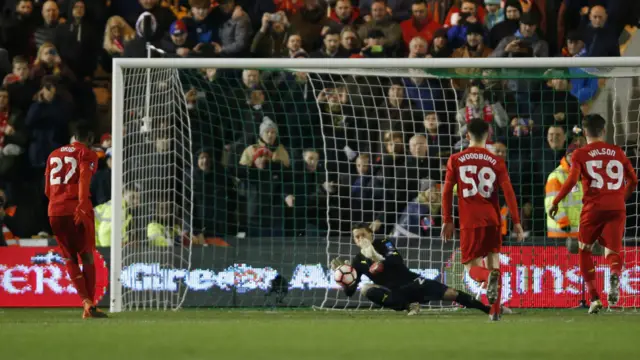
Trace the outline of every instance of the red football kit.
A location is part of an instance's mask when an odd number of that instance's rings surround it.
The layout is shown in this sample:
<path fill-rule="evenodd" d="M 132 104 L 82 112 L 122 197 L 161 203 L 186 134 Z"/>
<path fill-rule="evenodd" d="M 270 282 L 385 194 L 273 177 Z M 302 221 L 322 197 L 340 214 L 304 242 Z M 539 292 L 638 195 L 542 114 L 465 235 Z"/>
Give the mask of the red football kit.
<path fill-rule="evenodd" d="M 497 186 L 501 187 L 514 224 L 520 223 L 519 213 L 515 196 L 504 160 L 496 156 L 486 149 L 477 147 L 470 147 L 464 151 L 451 155 L 448 161 L 445 181 L 442 198 L 443 223 L 453 223 L 452 212 L 453 188 L 457 184 L 460 224 L 460 244 L 462 256 L 462 263 L 466 263 L 477 258 L 485 257 L 490 253 L 499 253 L 501 245 L 501 218 Z"/>
<path fill-rule="evenodd" d="M 616 146 L 602 142 L 594 142 L 574 151 L 571 158 L 571 170 L 568 178 L 554 199 L 553 204 L 557 205 L 572 190 L 581 175 L 584 192 L 579 232 L 579 241 L 586 244 L 590 245 L 599 239 L 603 246 L 615 252 L 620 252 L 624 233 L 626 215 L 625 200 L 636 188 L 638 180 L 633 167 L 622 149 Z"/>
<path fill-rule="evenodd" d="M 96 154 L 84 144 L 76 142 L 57 149 L 52 152 L 48 158 L 45 174 L 45 193 L 49 200 L 48 214 L 53 232 L 65 258 L 68 271 L 81 298 L 93 302 L 95 289 L 95 267 L 93 263 L 84 263 L 81 271 L 77 259 L 87 252 L 92 255 L 95 248 L 95 227 L 89 189 L 92 176 L 96 171 L 98 159 Z"/>

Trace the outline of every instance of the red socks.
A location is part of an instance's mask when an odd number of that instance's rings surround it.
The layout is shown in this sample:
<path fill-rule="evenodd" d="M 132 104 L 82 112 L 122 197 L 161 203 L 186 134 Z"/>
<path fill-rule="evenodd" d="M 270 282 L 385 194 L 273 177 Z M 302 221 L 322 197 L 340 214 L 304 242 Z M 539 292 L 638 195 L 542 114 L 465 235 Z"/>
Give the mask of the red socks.
<path fill-rule="evenodd" d="M 599 299 L 599 294 L 595 286 L 595 275 L 596 277 L 595 266 L 592 257 L 592 253 L 589 251 L 585 251 L 582 249 L 579 250 L 579 265 L 581 273 L 591 299 Z"/>
<path fill-rule="evenodd" d="M 87 294 L 90 300 L 93 302 L 95 301 L 95 290 L 96 276 L 95 263 L 89 264 L 83 264 L 82 272 L 84 276 L 84 282 L 85 280 Z"/>
<path fill-rule="evenodd" d="M 66 266 L 68 271 L 71 279 L 78 293 L 82 300 L 89 300 L 93 301 L 89 296 L 87 290 L 83 274 L 80 269 L 78 264 L 70 260 L 66 260 Z"/>
<path fill-rule="evenodd" d="M 474 266 L 469 270 L 469 274 L 472 279 L 478 282 L 482 283 L 487 281 L 490 271 L 487 269 L 483 267 L 478 266 Z"/>
<path fill-rule="evenodd" d="M 622 261 L 619 254 L 615 253 L 613 253 L 606 256 L 607 263 L 608 262 L 610 267 L 611 273 L 620 276 L 623 262 Z"/>

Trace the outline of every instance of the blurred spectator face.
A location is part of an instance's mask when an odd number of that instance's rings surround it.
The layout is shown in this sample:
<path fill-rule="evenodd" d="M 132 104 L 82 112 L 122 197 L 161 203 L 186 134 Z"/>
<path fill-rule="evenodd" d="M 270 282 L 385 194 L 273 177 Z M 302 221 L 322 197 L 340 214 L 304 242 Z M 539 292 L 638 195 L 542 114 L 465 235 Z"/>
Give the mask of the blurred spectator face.
<path fill-rule="evenodd" d="M 373 20 L 376 21 L 380 21 L 384 19 L 387 15 L 385 3 L 381 1 L 375 1 L 371 6 L 371 15 Z"/>
<path fill-rule="evenodd" d="M 362 175 L 367 175 L 369 171 L 369 157 L 367 156 L 360 155 L 356 160 L 356 170 L 359 175 L 364 176 Z"/>
<path fill-rule="evenodd" d="M 319 158 L 319 154 L 315 151 L 305 151 L 303 155 L 303 159 L 304 159 L 307 170 L 312 171 L 310 172 L 316 171 L 318 164 Z"/>
<path fill-rule="evenodd" d="M 438 37 L 433 39 L 433 46 L 437 49 L 445 48 L 447 45 L 448 39 L 445 37 Z"/>
<path fill-rule="evenodd" d="M 357 48 L 358 42 L 358 38 L 355 32 L 351 31 L 343 31 L 341 35 L 341 46 L 347 50 L 352 50 L 356 48 Z"/>
<path fill-rule="evenodd" d="M 350 19 L 352 15 L 352 5 L 350 0 L 338 0 L 335 6 L 335 10 L 337 17 L 341 20 L 345 21 Z"/>
<path fill-rule="evenodd" d="M 272 145 L 275 143 L 277 136 L 277 130 L 274 128 L 270 128 L 266 130 L 262 136 L 262 138 L 265 142 L 268 145 Z"/>
<path fill-rule="evenodd" d="M 198 162 L 197 160 L 198 167 L 200 170 L 205 171 L 209 171 L 211 168 L 211 162 L 210 155 L 206 152 L 201 152 L 198 157 Z"/>
<path fill-rule="evenodd" d="M 50 84 L 45 84 L 47 85 L 43 86 L 40 92 L 42 102 L 51 103 L 54 99 L 57 91 L 56 87 Z"/>
<path fill-rule="evenodd" d="M 466 37 L 467 41 L 467 45 L 472 48 L 476 48 L 478 46 L 483 43 L 483 36 L 480 34 L 474 33 L 470 33 L 469 35 L 468 33 Z"/>
<path fill-rule="evenodd" d="M 253 88 L 259 85 L 259 71 L 257 70 L 244 70 L 243 73 L 243 83 L 249 88 Z"/>
<path fill-rule="evenodd" d="M 566 79 L 552 79 L 551 82 L 551 86 L 554 90 L 559 91 L 565 91 L 569 90 L 569 81 Z"/>
<path fill-rule="evenodd" d="M 484 6 L 489 13 L 496 13 L 499 9 L 500 11 L 500 5 L 494 4 L 488 4 Z"/>
<path fill-rule="evenodd" d="M 418 4 L 413 4 L 411 9 L 414 20 L 420 23 L 421 23 L 427 20 L 427 7 L 425 3 L 416 3 Z"/>
<path fill-rule="evenodd" d="M 426 41 L 426 40 L 421 37 L 414 37 L 411 41 L 409 45 L 409 51 L 410 49 L 409 57 L 412 58 L 418 58 L 425 57 L 427 53 L 428 49 L 428 45 Z"/>
<path fill-rule="evenodd" d="M 21 80 L 25 80 L 28 78 L 29 74 L 29 67 L 27 63 L 17 63 L 13 65 L 13 74 L 20 78 Z"/>
<path fill-rule="evenodd" d="M 123 198 L 129 208 L 133 208 L 137 207 L 140 203 L 140 196 L 139 192 L 135 191 L 125 191 L 124 195 L 123 193 Z"/>
<path fill-rule="evenodd" d="M 22 16 L 28 16 L 32 14 L 33 10 L 33 4 L 31 0 L 22 0 L 21 2 L 20 0 L 16 6 L 16 12 Z"/>
<path fill-rule="evenodd" d="M 302 40 L 300 35 L 290 35 L 287 42 L 287 47 L 291 53 L 295 53 L 301 49 L 301 46 Z"/>
<path fill-rule="evenodd" d="M 430 133 L 437 133 L 439 122 L 436 114 L 434 113 L 430 113 L 425 116 L 424 123 L 425 129 Z"/>
<path fill-rule="evenodd" d="M 537 28 L 537 26 L 528 24 L 520 23 L 520 31 L 522 35 L 526 38 L 534 36 Z"/>
<path fill-rule="evenodd" d="M 506 9 L 505 14 L 507 19 L 510 20 L 519 20 L 521 16 L 521 14 L 518 8 L 511 6 L 507 6 Z"/>
<path fill-rule="evenodd" d="M 56 23 L 59 17 L 59 12 L 58 5 L 53 1 L 47 1 L 43 6 L 42 11 L 42 15 L 45 22 L 45 23 L 50 24 Z"/>
<path fill-rule="evenodd" d="M 206 19 L 206 18 L 209 14 L 211 10 L 211 8 L 207 6 L 203 7 L 199 7 L 193 6 L 191 10 L 192 15 L 195 21 L 200 22 Z"/>
<path fill-rule="evenodd" d="M 249 101 L 252 106 L 264 104 L 265 100 L 265 96 L 263 91 L 261 90 L 255 90 L 251 92 Z"/>
<path fill-rule="evenodd" d="M 54 65 L 57 61 L 59 59 L 59 55 L 56 48 L 52 46 L 48 46 L 41 50 L 40 52 L 40 61 L 48 65 Z"/>
<path fill-rule="evenodd" d="M 589 18 L 592 26 L 594 28 L 603 28 L 605 25 L 608 16 L 604 7 L 600 6 L 594 6 L 591 10 Z"/>
<path fill-rule="evenodd" d="M 9 94 L 7 90 L 0 90 L 0 111 L 7 111 L 9 102 Z"/>
<path fill-rule="evenodd" d="M 73 7 L 72 14 L 74 18 L 79 19 L 83 18 L 85 14 L 85 6 L 84 2 L 80 1 L 79 1 L 75 3 Z"/>
<path fill-rule="evenodd" d="M 313 10 L 317 9 L 320 5 L 318 0 L 304 0 L 305 6 L 307 10 Z"/>
<path fill-rule="evenodd" d="M 307 79 L 307 73 L 303 72 L 295 72 L 294 74 L 296 82 L 302 83 L 306 83 Z"/>
<path fill-rule="evenodd" d="M 467 101 L 472 103 L 473 104 L 478 104 L 480 96 L 480 91 L 479 87 L 475 86 L 472 86 L 469 90 Z"/>
<path fill-rule="evenodd" d="M 338 34 L 329 34 L 325 36 L 323 41 L 325 46 L 326 52 L 331 54 L 336 52 L 338 49 L 340 41 L 339 36 Z"/>
<path fill-rule="evenodd" d="M 551 149 L 555 150 L 559 150 L 563 149 L 565 144 L 566 136 L 565 132 L 563 128 L 559 126 L 552 126 L 548 129 L 547 140 L 549 145 Z"/>
<path fill-rule="evenodd" d="M 382 46 L 384 43 L 384 38 L 367 38 L 366 41 L 368 46 Z"/>
<path fill-rule="evenodd" d="M 474 15 L 476 12 L 476 4 L 468 0 L 463 2 L 461 7 L 460 8 L 460 12 L 466 14 Z"/>
<path fill-rule="evenodd" d="M 149 10 L 156 6 L 159 2 L 159 0 L 139 0 L 140 5 L 146 10 Z"/>
<path fill-rule="evenodd" d="M 176 45 L 179 46 L 181 46 L 185 44 L 187 39 L 188 34 L 186 33 L 178 35 L 171 35 L 172 42 Z"/>
<path fill-rule="evenodd" d="M 231 14 L 234 11 L 235 7 L 235 1 L 228 1 L 226 2 L 219 5 L 219 6 L 222 11 L 227 14 Z"/>
<path fill-rule="evenodd" d="M 568 40 L 567 43 L 567 48 L 570 54 L 573 56 L 579 53 L 583 50 L 585 45 L 583 41 L 579 40 Z"/>
<path fill-rule="evenodd" d="M 209 81 L 211 81 L 215 80 L 217 73 L 217 68 L 207 68 L 205 71 L 206 76 Z"/>
<path fill-rule="evenodd" d="M 388 92 L 390 102 L 396 103 L 400 103 L 404 98 L 404 90 L 402 86 L 398 85 L 392 85 L 389 89 L 389 94 Z"/>
<path fill-rule="evenodd" d="M 157 139 L 155 143 L 156 149 L 157 152 L 162 153 L 166 152 L 170 150 L 169 143 L 169 139 L 161 137 Z"/>
<path fill-rule="evenodd" d="M 507 152 L 507 147 L 503 143 L 497 142 L 493 145 L 493 147 L 492 152 L 497 156 L 503 159 L 504 160 L 506 160 Z"/>
<path fill-rule="evenodd" d="M 123 30 L 121 25 L 115 25 L 110 28 L 110 32 L 112 39 L 121 39 L 123 36 Z"/>
<path fill-rule="evenodd" d="M 404 148 L 403 139 L 402 135 L 394 133 L 387 132 L 385 135 L 385 145 L 386 151 L 390 154 L 404 154 Z"/>
<path fill-rule="evenodd" d="M 426 156 L 427 152 L 427 141 L 425 137 L 421 135 L 415 135 L 410 139 L 409 146 L 410 153 L 415 157 L 421 158 Z"/>

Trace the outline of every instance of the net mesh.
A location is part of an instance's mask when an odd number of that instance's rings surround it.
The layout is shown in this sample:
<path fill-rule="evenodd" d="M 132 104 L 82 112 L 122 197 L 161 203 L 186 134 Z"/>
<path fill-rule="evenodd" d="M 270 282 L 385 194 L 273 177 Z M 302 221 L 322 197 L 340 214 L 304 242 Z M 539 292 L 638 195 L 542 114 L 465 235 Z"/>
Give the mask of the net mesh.
<path fill-rule="evenodd" d="M 609 140 L 625 148 L 637 164 L 638 113 L 640 96 L 637 78 L 616 79 L 616 68 L 521 70 L 480 69 L 410 70 L 330 69 L 312 72 L 302 69 L 238 70 L 212 69 L 152 70 L 151 115 L 144 117 L 146 70 L 125 69 L 125 186 L 140 186 L 141 207 L 126 231 L 129 241 L 123 249 L 124 271 L 136 281 L 123 283 L 126 304 L 165 303 L 176 304 L 181 289 L 188 289 L 185 306 L 321 306 L 327 308 L 369 308 L 372 304 L 357 295 L 348 300 L 333 282 L 328 266 L 333 257 L 350 258 L 357 252 L 350 238 L 350 227 L 357 222 L 366 222 L 380 235 L 392 238 L 410 267 L 425 276 L 480 295 L 484 290 L 466 275 L 460 262 L 459 243 L 444 244 L 440 238 L 440 185 L 448 156 L 466 147 L 466 122 L 478 116 L 491 124 L 490 150 L 505 158 L 516 193 L 526 234 L 525 243 L 511 241 L 509 213 L 502 207 L 505 252 L 501 255 L 505 303 L 514 307 L 575 307 L 586 298 L 577 265 L 576 216 L 580 212 L 579 198 L 565 204 L 571 213 L 569 224 L 549 223 L 544 203 L 550 192 L 550 175 L 560 169 L 568 145 L 585 143 L 579 128 L 584 113 L 599 112 L 609 121 Z M 629 204 L 624 253 L 626 267 L 622 282 L 622 307 L 638 307 L 637 202 L 636 194 Z M 164 237 L 168 246 L 156 247 L 149 234 L 149 216 L 168 195 L 176 212 L 165 228 L 179 227 L 187 236 Z M 170 158 L 157 153 L 158 141 L 152 142 L 151 134 L 157 131 L 170 139 Z M 607 291 L 605 261 L 598 261 L 598 282 L 603 291 Z M 147 266 L 145 271 L 125 271 L 131 266 Z M 431 303 L 438 308 L 449 304 Z"/>
<path fill-rule="evenodd" d="M 190 242 L 183 240 L 183 234 L 191 232 L 193 213 L 193 163 L 191 125 L 182 86 L 176 69 L 130 69 L 124 73 L 123 156 L 122 190 L 123 204 L 107 204 L 111 206 L 122 206 L 123 235 L 122 240 L 122 269 L 120 277 L 123 285 L 122 298 L 123 308 L 127 310 L 144 309 L 174 309 L 180 306 L 188 289 L 181 280 L 184 270 L 190 268 Z"/>

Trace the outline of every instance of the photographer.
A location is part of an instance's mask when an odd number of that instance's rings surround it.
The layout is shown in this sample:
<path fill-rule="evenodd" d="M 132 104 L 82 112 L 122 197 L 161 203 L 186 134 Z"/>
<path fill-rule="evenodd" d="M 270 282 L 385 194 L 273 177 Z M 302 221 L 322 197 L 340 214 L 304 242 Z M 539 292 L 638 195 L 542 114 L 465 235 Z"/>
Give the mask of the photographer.
<path fill-rule="evenodd" d="M 287 47 L 287 41 L 289 37 L 289 31 L 290 25 L 285 13 L 281 11 L 277 13 L 265 13 L 262 17 L 262 26 L 253 39 L 250 49 L 251 54 L 255 57 L 262 58 L 276 58 L 289 57 L 289 53 Z"/>
<path fill-rule="evenodd" d="M 502 39 L 490 57 L 549 57 L 549 49 L 548 44 L 545 40 L 540 38 L 536 33 L 538 26 L 538 20 L 537 16 L 531 13 L 526 13 L 521 16 L 519 29 L 514 35 L 506 37 Z"/>

